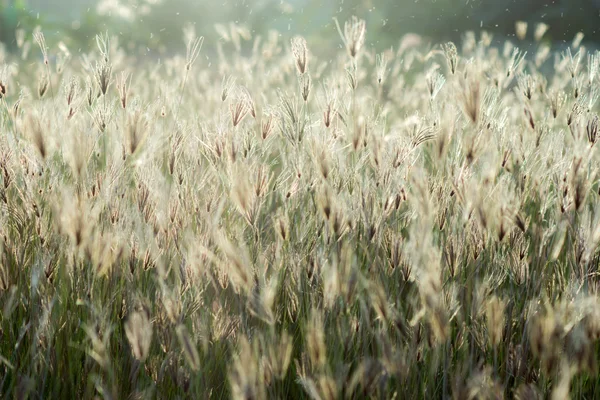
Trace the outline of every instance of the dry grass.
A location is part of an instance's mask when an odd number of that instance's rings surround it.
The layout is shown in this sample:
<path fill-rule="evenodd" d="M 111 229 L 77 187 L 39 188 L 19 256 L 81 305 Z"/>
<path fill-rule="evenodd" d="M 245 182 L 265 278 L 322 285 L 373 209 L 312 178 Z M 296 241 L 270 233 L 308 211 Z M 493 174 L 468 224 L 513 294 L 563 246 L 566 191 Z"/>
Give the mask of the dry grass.
<path fill-rule="evenodd" d="M 276 35 L 253 39 L 232 25 L 211 65 L 202 56 L 203 39 L 186 30 L 187 55 L 156 63 L 134 60 L 107 35 L 97 37 L 98 48 L 76 60 L 64 49 L 48 48 L 41 32 L 34 35 L 44 57 L 31 53 L 17 62 L 7 55 L 0 69 L 0 393 L 7 398 L 313 398 L 565 398 L 594 398 L 600 395 L 598 380 L 600 202 L 598 132 L 598 53 L 587 54 L 579 36 L 567 52 L 552 52 L 544 42 L 528 57 L 508 41 L 499 50 L 488 34 L 467 34 L 462 45 L 427 46 L 409 35 L 394 49 L 377 55 L 367 44 L 365 23 L 355 17 L 338 29 L 344 46 L 331 60 L 315 58 L 303 37 L 284 42 Z M 22 38 L 20 45 L 28 51 L 32 39 Z M 540 26 L 535 37 L 541 39 L 548 27 Z M 517 26 L 524 37 L 527 25 Z"/>

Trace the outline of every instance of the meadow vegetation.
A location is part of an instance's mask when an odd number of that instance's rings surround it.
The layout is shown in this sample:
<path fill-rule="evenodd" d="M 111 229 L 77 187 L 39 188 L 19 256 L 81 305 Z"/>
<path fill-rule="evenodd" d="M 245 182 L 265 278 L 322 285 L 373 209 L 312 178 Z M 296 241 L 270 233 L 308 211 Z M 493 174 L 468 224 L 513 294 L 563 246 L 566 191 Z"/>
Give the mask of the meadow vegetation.
<path fill-rule="evenodd" d="M 599 53 L 585 50 L 579 34 L 566 50 L 558 51 L 542 39 L 548 26 L 517 24 L 517 39 L 495 45 L 490 33 L 466 33 L 461 44 L 429 45 L 415 35 L 406 35 L 395 48 L 378 53 L 365 44 L 367 26 L 357 17 L 337 24 L 341 47 L 330 59 L 316 59 L 302 36 L 284 40 L 277 33 L 255 38 L 235 25 L 222 26 L 214 57 L 204 57 L 203 40 L 192 28 L 184 31 L 188 51 L 164 60 L 137 60 L 108 35 L 97 36 L 97 47 L 76 57 L 63 45 L 47 45 L 42 32 L 16 34 L 21 54 L 0 54 L 0 312 L 0 393 L 7 398 L 76 398 L 135 399 L 198 398 L 398 398 L 598 398 L 598 364 L 600 329 L 599 269 L 600 214 L 598 97 L 600 93 Z M 520 50 L 518 40 L 529 33 L 536 44 L 528 54 Z"/>

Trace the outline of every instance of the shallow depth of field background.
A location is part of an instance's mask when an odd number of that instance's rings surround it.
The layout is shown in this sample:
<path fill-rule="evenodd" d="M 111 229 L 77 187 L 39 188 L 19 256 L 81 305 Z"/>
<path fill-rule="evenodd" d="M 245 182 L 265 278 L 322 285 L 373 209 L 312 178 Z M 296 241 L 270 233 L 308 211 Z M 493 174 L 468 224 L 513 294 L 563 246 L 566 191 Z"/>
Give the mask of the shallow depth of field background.
<path fill-rule="evenodd" d="M 218 1 L 198 0 L 0 0 L 0 40 L 9 47 L 15 46 L 14 33 L 17 26 L 33 29 L 37 24 L 43 27 L 50 42 L 60 39 L 77 46 L 85 47 L 100 32 L 120 33 L 122 42 L 140 49 L 150 55 L 171 54 L 181 48 L 181 27 L 190 22 L 195 24 L 198 33 L 205 36 L 209 47 L 219 36 L 213 24 L 234 22 L 245 25 L 255 36 L 276 29 L 284 35 L 300 34 L 308 39 L 315 54 L 324 54 L 333 46 L 339 46 L 340 42 L 332 22 L 333 16 L 342 21 L 354 13 L 367 21 L 368 31 L 367 44 L 381 50 L 396 44 L 401 35 L 411 32 L 428 37 L 436 44 L 444 40 L 459 40 L 465 31 L 483 29 L 495 33 L 497 39 L 514 35 L 514 23 L 518 20 L 547 23 L 551 27 L 546 38 L 555 42 L 570 41 L 577 32 L 582 31 L 589 42 L 600 39 L 597 21 L 600 13 L 600 0 L 594 0 L 346 0 L 222 0 Z"/>

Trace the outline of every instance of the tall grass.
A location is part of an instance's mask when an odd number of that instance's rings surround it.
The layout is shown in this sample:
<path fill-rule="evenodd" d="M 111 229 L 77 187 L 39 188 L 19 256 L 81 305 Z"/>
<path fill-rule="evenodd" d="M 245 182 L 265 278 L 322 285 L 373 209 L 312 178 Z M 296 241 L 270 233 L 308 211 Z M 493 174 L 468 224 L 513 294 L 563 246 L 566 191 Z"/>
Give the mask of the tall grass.
<path fill-rule="evenodd" d="M 98 38 L 98 48 L 73 59 L 65 48 L 47 47 L 42 34 L 36 33 L 44 58 L 26 52 L 19 61 L 6 53 L 0 72 L 0 390 L 3 398 L 104 398 L 108 399 L 221 398 L 566 398 L 594 398 L 600 395 L 598 380 L 600 202 L 598 132 L 598 53 L 585 50 L 579 36 L 566 52 L 554 51 L 542 40 L 548 26 L 536 28 L 534 52 L 527 55 L 509 40 L 497 47 L 488 33 L 467 33 L 462 44 L 429 45 L 412 35 L 379 55 L 369 47 L 365 22 L 355 17 L 338 29 L 343 47 L 329 59 L 316 59 L 303 37 L 284 42 L 277 34 L 256 39 L 234 25 L 218 46 L 218 61 L 207 62 L 201 55 L 202 38 L 187 32 L 188 54 L 161 61 L 136 60 L 107 35 Z M 527 35 L 527 25 L 519 25 L 519 38 Z M 28 50 L 32 38 L 19 44 Z"/>

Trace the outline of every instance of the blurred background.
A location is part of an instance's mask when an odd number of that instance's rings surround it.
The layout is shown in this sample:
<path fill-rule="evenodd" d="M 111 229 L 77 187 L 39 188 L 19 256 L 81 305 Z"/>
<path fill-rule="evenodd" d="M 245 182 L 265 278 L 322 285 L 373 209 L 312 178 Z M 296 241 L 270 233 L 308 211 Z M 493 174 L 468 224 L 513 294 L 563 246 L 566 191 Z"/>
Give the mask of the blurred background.
<path fill-rule="evenodd" d="M 218 0 L 0 0 L 0 40 L 8 50 L 16 46 L 15 29 L 22 28 L 29 32 L 37 26 L 41 27 L 50 43 L 61 40 L 70 45 L 86 48 L 97 33 L 107 31 L 121 36 L 121 43 L 134 48 L 161 53 L 182 50 L 182 28 L 188 23 L 194 23 L 198 34 L 206 36 L 205 46 L 209 46 L 223 36 L 223 26 L 230 30 L 230 21 L 243 27 L 254 36 L 266 34 L 274 28 L 284 35 L 302 34 L 308 39 L 313 52 L 322 53 L 341 44 L 332 19 L 336 16 L 341 23 L 354 13 L 367 21 L 367 39 L 370 45 L 379 50 L 396 44 L 403 34 L 411 32 L 425 36 L 433 42 L 458 39 L 467 30 L 485 29 L 500 37 L 513 35 L 516 20 L 547 23 L 550 27 L 546 38 L 556 41 L 570 41 L 578 31 L 584 32 L 586 41 L 600 41 L 600 0 Z"/>

